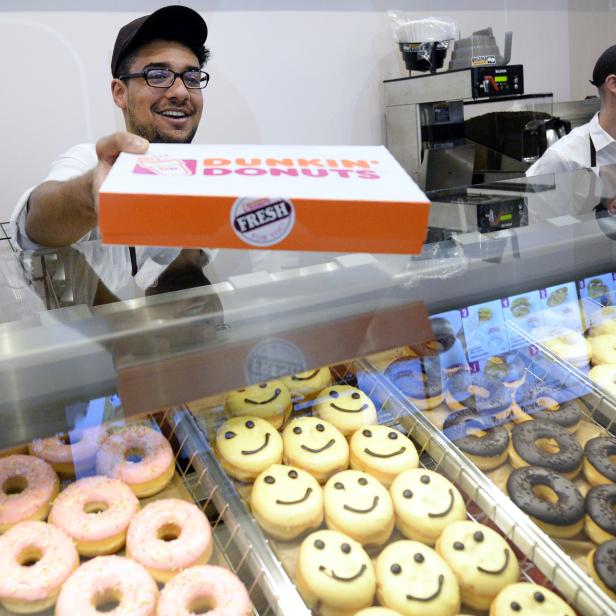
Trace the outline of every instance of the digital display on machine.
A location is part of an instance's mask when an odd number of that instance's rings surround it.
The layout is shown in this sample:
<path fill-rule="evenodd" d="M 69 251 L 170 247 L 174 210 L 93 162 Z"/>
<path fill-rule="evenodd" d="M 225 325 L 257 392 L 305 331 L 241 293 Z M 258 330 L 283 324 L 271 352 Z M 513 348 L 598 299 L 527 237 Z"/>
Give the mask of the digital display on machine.
<path fill-rule="evenodd" d="M 500 83 L 507 82 L 508 80 L 508 76 L 506 75 L 498 75 L 494 77 L 495 82 Z"/>

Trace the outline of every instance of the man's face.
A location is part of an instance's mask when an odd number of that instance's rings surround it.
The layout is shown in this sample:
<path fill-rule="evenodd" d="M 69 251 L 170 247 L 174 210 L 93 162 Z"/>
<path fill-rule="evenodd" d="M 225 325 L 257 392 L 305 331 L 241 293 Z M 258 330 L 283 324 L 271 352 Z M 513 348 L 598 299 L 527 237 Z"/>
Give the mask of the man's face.
<path fill-rule="evenodd" d="M 113 79 L 112 90 L 115 104 L 123 110 L 127 130 L 155 143 L 190 143 L 198 127 L 203 107 L 202 91 L 198 89 L 187 89 L 179 76 L 170 88 L 158 88 L 149 86 L 144 78 L 135 78 L 123 81 Z M 150 68 L 168 68 L 177 72 L 183 72 L 190 69 L 200 70 L 197 57 L 190 49 L 178 42 L 155 40 L 140 47 L 134 60 L 130 66 L 128 72 L 137 73 Z M 183 117 L 165 115 L 170 112 L 181 112 Z"/>

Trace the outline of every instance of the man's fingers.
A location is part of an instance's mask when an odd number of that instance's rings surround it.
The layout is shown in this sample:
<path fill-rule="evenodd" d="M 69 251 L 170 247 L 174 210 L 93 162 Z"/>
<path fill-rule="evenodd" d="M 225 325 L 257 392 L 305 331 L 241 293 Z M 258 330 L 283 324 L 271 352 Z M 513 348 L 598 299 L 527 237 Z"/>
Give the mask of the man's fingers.
<path fill-rule="evenodd" d="M 126 132 L 116 132 L 116 133 L 106 136 L 98 140 L 96 147 L 98 159 L 112 165 L 120 153 L 123 152 L 138 154 L 145 153 L 149 146 L 149 142 L 145 139 L 133 134 Z"/>

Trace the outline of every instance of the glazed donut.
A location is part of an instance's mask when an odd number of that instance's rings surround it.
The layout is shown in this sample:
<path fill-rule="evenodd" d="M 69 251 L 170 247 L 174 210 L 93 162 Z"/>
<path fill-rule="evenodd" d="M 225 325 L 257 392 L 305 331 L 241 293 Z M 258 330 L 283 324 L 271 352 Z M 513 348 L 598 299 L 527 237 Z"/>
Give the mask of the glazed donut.
<path fill-rule="evenodd" d="M 575 478 L 581 469 L 583 457 L 583 451 L 577 440 L 564 428 L 554 423 L 543 420 L 535 420 L 515 425 L 512 430 L 510 447 L 509 452 L 511 464 L 516 468 L 527 466 L 538 466 L 550 469 L 562 474 L 569 479 Z"/>
<path fill-rule="evenodd" d="M 82 564 L 63 585 L 56 604 L 55 616 L 74 616 L 77 609 L 80 616 L 100 616 L 101 611 L 109 611 L 109 605 L 118 604 L 113 613 L 135 616 L 154 616 L 159 593 L 157 585 L 144 568 L 132 560 L 118 556 L 99 556 Z"/>
<path fill-rule="evenodd" d="M 180 499 L 170 498 L 153 501 L 136 514 L 130 523 L 126 539 L 126 555 L 146 568 L 152 577 L 159 582 L 167 582 L 182 570 L 192 566 L 206 564 L 211 557 L 212 549 L 212 535 L 210 525 L 204 514 L 196 505 Z"/>
<path fill-rule="evenodd" d="M 591 438 L 584 447 L 584 457 L 583 469 L 584 475 L 588 482 L 593 486 L 614 483 L 616 482 L 616 448 L 616 438 L 609 436 Z"/>
<path fill-rule="evenodd" d="M 48 462 L 61 477 L 75 477 L 76 469 L 84 473 L 94 468 L 101 434 L 100 428 L 90 428 L 82 431 L 78 436 L 78 440 L 69 443 L 69 435 L 56 435 L 49 438 L 33 440 L 28 446 L 29 453 Z"/>
<path fill-rule="evenodd" d="M 59 479 L 51 466 L 46 462 L 34 456 L 16 454 L 0 458 L 0 533 L 4 532 L 13 525 L 26 520 L 46 520 L 52 502 L 59 490 Z"/>
<path fill-rule="evenodd" d="M 256 384 L 230 392 L 227 396 L 225 402 L 225 411 L 228 416 L 233 417 L 255 416 L 269 421 L 276 429 L 280 429 L 292 411 L 291 395 L 287 387 L 280 380 L 274 380 L 264 383 Z"/>
<path fill-rule="evenodd" d="M 0 602 L 11 612 L 26 613 L 43 611 L 51 607 L 55 602 L 61 586 L 79 565 L 79 556 L 70 538 L 62 530 L 40 521 L 26 521 L 11 527 L 0 539 Z"/>
<path fill-rule="evenodd" d="M 385 372 L 385 377 L 407 397 L 419 410 L 431 410 L 440 404 L 443 400 L 443 384 L 439 357 L 435 356 L 421 359 L 403 358 L 396 360 L 389 365 Z"/>
<path fill-rule="evenodd" d="M 496 597 L 490 607 L 489 616 L 539 616 L 549 614 L 555 616 L 576 616 L 576 612 L 557 595 L 553 592 L 541 585 L 524 582 L 520 582 L 505 587 Z"/>
<path fill-rule="evenodd" d="M 616 484 L 602 485 L 593 487 L 586 495 L 586 507 L 585 530 L 587 535 L 594 543 L 599 544 L 616 538 Z"/>
<path fill-rule="evenodd" d="M 209 565 L 188 568 L 180 573 L 167 583 L 161 593 L 156 612 L 156 616 L 190 616 L 196 613 L 206 613 L 211 616 L 250 616 L 252 612 L 252 605 L 247 591 L 243 584 L 233 573 L 222 567 Z"/>
<path fill-rule="evenodd" d="M 330 369 L 327 367 L 317 368 L 317 369 L 298 373 L 290 376 L 282 377 L 280 380 L 289 390 L 292 397 L 300 397 L 306 400 L 312 400 L 321 391 L 332 384 L 333 380 Z"/>
<path fill-rule="evenodd" d="M 596 366 L 591 369 L 588 374 L 589 378 L 606 391 L 609 396 L 615 400 L 616 400 L 616 364 L 605 364 Z"/>
<path fill-rule="evenodd" d="M 515 388 L 520 386 L 524 382 L 526 373 L 526 365 L 519 353 L 513 351 L 506 353 L 490 357 L 486 362 L 483 371 L 486 378 L 499 382 L 510 388 Z"/>
<path fill-rule="evenodd" d="M 590 342 L 592 349 L 592 361 L 593 365 L 608 364 L 616 364 L 616 334 L 603 334 L 590 338 Z"/>
<path fill-rule="evenodd" d="M 460 370 L 448 380 L 448 388 L 446 400 L 447 404 L 451 410 L 461 410 L 466 408 L 478 414 L 491 416 L 495 419 L 495 423 L 505 423 L 512 418 L 512 395 L 510 390 L 501 383 L 486 378 L 479 375 L 471 375 L 468 371 Z"/>
<path fill-rule="evenodd" d="M 158 431 L 146 426 L 128 426 L 108 436 L 101 444 L 97 456 L 97 472 L 102 475 L 121 480 L 129 486 L 137 496 L 141 498 L 153 495 L 163 490 L 172 479 L 175 469 L 175 461 L 173 452 L 167 439 Z M 132 456 L 137 458 L 136 462 L 131 460 Z"/>
<path fill-rule="evenodd" d="M 591 316 L 590 321 L 590 332 L 592 337 L 607 334 L 616 335 L 616 306 L 605 306 Z"/>
<path fill-rule="evenodd" d="M 573 482 L 552 470 L 534 466 L 528 466 L 512 471 L 507 481 L 507 491 L 510 499 L 549 535 L 559 538 L 571 538 L 578 534 L 584 526 L 584 518 L 585 508 L 584 499 Z"/>
<path fill-rule="evenodd" d="M 475 414 L 469 408 L 461 411 L 456 411 L 448 415 L 443 424 L 443 433 L 456 444 L 477 467 L 483 470 L 492 470 L 504 463 L 508 459 L 509 431 L 501 425 L 494 425 L 490 418 Z"/>
<path fill-rule="evenodd" d="M 607 593 L 609 597 L 616 601 L 616 568 L 613 566 L 616 561 L 616 539 L 603 543 L 589 552 L 588 559 L 588 570 L 590 574 L 600 587 Z"/>
<path fill-rule="evenodd" d="M 127 529 L 132 518 L 139 511 L 139 501 L 129 487 L 121 481 L 101 476 L 82 478 L 71 484 L 58 495 L 52 507 L 49 517 L 49 522 L 60 528 L 73 539 L 80 554 L 87 557 L 114 553 L 121 549 L 125 542 Z"/>
<path fill-rule="evenodd" d="M 544 326 L 531 330 L 530 335 L 557 356 L 576 367 L 581 369 L 587 367 L 591 356 L 592 350 L 589 342 L 579 333 L 574 330 L 562 327 L 550 327 Z"/>
<path fill-rule="evenodd" d="M 515 392 L 515 401 L 522 411 L 533 419 L 541 419 L 551 421 L 565 428 L 570 432 L 575 432 L 580 422 L 582 415 L 578 406 L 574 403 L 566 400 L 562 390 L 543 384 L 536 383 L 530 384 L 525 384 Z"/>

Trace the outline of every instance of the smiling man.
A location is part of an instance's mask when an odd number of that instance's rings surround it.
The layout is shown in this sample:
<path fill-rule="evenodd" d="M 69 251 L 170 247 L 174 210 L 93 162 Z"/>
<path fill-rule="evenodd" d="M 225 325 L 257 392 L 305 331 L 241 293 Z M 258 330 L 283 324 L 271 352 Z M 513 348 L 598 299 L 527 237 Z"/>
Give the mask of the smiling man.
<path fill-rule="evenodd" d="M 123 112 L 126 130 L 103 137 L 95 144 L 80 144 L 70 149 L 52 164 L 50 173 L 42 183 L 26 192 L 17 204 L 11 220 L 14 241 L 20 249 L 64 246 L 99 237 L 97 225 L 97 192 L 120 152 L 144 153 L 150 142 L 191 143 L 198 127 L 203 107 L 202 89 L 208 84 L 209 76 L 203 69 L 210 53 L 204 46 L 208 31 L 205 21 L 197 12 L 182 6 L 169 6 L 137 19 L 124 26 L 117 35 L 111 62 L 112 81 L 111 90 L 114 102 Z"/>

